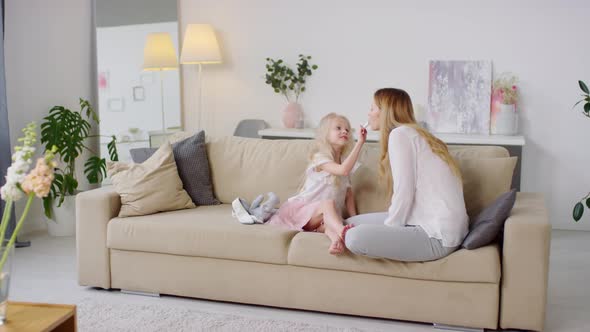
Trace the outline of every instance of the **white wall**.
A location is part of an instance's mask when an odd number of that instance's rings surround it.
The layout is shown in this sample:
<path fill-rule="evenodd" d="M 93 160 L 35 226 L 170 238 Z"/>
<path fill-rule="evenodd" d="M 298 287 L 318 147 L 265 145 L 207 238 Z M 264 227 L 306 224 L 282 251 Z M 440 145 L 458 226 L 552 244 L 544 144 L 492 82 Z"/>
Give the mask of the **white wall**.
<path fill-rule="evenodd" d="M 13 145 L 21 134 L 20 130 L 30 121 L 35 121 L 39 124 L 52 106 L 61 105 L 77 109 L 78 97 L 90 99 L 92 95 L 91 34 L 91 0 L 68 0 L 6 0 L 5 55 L 8 109 L 11 134 L 11 141 Z M 20 234 L 46 227 L 43 219 L 40 200 L 35 200 L 34 206 Z M 22 206 L 17 206 L 17 216 L 22 210 Z"/>
<path fill-rule="evenodd" d="M 310 54 L 320 68 L 311 78 L 303 100 L 308 125 L 315 126 L 323 115 L 332 111 L 346 114 L 354 124 L 364 122 L 373 91 L 381 87 L 399 87 L 408 91 L 416 104 L 427 105 L 428 61 L 432 59 L 489 59 L 493 61 L 494 72 L 513 71 L 521 77 L 521 129 L 527 140 L 524 150 L 522 190 L 540 192 L 546 195 L 553 227 L 590 230 L 590 210 L 577 225 L 571 219 L 572 204 L 590 191 L 589 156 L 587 144 L 590 140 L 590 120 L 570 108 L 579 98 L 577 79 L 590 80 L 590 65 L 587 39 L 589 3 L 582 0 L 554 1 L 511 1 L 475 2 L 467 0 L 435 1 L 326 1 L 218 0 L 180 0 L 180 22 L 182 27 L 189 23 L 210 23 L 216 28 L 224 58 L 224 64 L 204 67 L 203 103 L 207 133 L 214 136 L 230 135 L 240 119 L 249 118 L 265 119 L 273 126 L 280 126 L 280 113 L 286 102 L 264 83 L 265 57 L 282 58 L 294 64 L 298 53 Z M 194 68 L 184 67 L 184 125 L 190 130 L 195 128 L 195 109 L 196 74 Z"/>

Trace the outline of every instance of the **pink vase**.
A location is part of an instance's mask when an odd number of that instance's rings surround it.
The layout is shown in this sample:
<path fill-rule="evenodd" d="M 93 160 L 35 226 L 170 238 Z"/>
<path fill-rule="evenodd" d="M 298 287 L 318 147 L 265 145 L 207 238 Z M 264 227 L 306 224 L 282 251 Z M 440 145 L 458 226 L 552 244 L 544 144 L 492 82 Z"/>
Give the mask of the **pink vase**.
<path fill-rule="evenodd" d="M 303 113 L 301 105 L 297 103 L 293 102 L 289 102 L 283 111 L 282 121 L 285 128 L 303 128 Z"/>

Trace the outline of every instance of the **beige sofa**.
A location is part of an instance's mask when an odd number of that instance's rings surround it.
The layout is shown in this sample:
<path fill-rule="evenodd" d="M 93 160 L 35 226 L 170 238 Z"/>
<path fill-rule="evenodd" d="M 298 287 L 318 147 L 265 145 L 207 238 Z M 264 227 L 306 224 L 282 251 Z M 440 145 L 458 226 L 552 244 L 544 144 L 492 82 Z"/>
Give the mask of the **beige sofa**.
<path fill-rule="evenodd" d="M 543 196 L 533 193 L 519 193 L 515 205 L 505 226 L 503 248 L 495 244 L 475 250 L 460 250 L 436 262 L 410 263 L 348 255 L 337 257 L 328 254 L 329 241 L 323 234 L 289 231 L 266 225 L 241 225 L 232 217 L 230 201 L 239 196 L 250 200 L 260 193 L 275 191 L 283 201 L 295 192 L 301 180 L 311 145 L 310 141 L 276 141 L 228 137 L 207 144 L 215 193 L 223 204 L 137 217 L 117 218 L 121 200 L 110 186 L 78 194 L 77 200 L 77 244 L 78 280 L 81 285 L 245 303 L 477 328 L 513 328 L 539 331 L 543 329 L 545 315 L 550 237 L 550 226 Z M 451 147 L 451 151 L 462 167 L 468 212 L 472 215 L 509 188 L 513 166 L 505 167 L 508 154 L 504 147 Z M 352 176 L 359 213 L 386 210 L 387 202 L 377 176 L 378 146 L 366 144 L 360 159 L 364 166 Z"/>

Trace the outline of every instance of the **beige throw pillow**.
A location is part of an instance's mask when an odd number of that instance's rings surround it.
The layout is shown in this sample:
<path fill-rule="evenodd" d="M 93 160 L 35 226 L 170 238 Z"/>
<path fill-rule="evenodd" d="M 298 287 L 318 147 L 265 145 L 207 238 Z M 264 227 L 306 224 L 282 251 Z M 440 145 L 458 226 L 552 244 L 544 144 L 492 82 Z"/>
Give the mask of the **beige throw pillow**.
<path fill-rule="evenodd" d="M 124 217 L 146 215 L 155 213 L 196 207 L 185 190 L 177 171 L 172 149 L 170 143 L 164 143 L 151 157 L 141 164 L 131 164 L 116 162 L 108 162 L 107 171 L 117 192 L 121 198 L 121 208 L 118 217 Z"/>

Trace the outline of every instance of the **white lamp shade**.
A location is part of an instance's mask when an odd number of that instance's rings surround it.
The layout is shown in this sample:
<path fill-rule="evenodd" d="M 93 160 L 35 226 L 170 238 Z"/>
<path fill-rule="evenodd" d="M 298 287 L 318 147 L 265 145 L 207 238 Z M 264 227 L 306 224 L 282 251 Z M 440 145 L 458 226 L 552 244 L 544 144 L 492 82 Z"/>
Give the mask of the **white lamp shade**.
<path fill-rule="evenodd" d="M 150 33 L 147 37 L 144 49 L 144 57 L 143 70 L 172 70 L 178 68 L 178 62 L 176 53 L 170 33 L 160 32 L 158 33 Z"/>
<path fill-rule="evenodd" d="M 221 56 L 218 43 L 213 28 L 207 24 L 189 24 L 185 31 L 180 60 L 181 64 L 210 64 L 221 63 Z"/>

